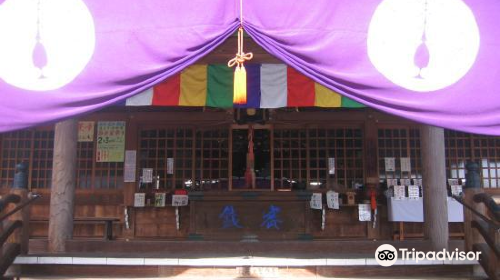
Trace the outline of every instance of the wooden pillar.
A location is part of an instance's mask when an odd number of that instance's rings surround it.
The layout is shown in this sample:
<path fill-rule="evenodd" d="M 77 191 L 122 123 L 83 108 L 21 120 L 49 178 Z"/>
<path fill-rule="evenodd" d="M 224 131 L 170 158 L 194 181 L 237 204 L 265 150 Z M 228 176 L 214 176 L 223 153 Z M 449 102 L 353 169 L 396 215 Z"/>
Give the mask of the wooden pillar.
<path fill-rule="evenodd" d="M 367 110 L 365 117 L 364 132 L 364 172 L 366 180 L 365 183 L 367 187 L 367 191 L 365 199 L 370 199 L 369 195 L 372 190 L 379 194 L 381 190 L 379 188 L 378 154 L 378 138 L 377 121 L 372 110 Z M 383 227 L 380 227 L 380 216 L 381 209 L 378 209 L 377 213 L 377 217 L 374 217 L 375 221 L 367 223 L 367 237 L 370 239 L 376 239 L 380 237 Z"/>
<path fill-rule="evenodd" d="M 77 130 L 78 124 L 76 119 L 70 119 L 56 124 L 55 129 L 52 180 L 50 207 L 49 234 L 48 232 L 49 252 L 65 252 L 65 241 L 72 238 L 73 228 L 74 196 L 76 183 L 76 161 L 77 139 Z"/>
<path fill-rule="evenodd" d="M 127 119 L 126 134 L 126 142 L 125 144 L 126 150 L 132 150 L 136 151 L 136 182 L 128 182 L 124 183 L 123 198 L 124 196 L 124 211 L 127 211 L 127 217 L 124 212 L 124 218 L 128 219 L 124 223 L 122 235 L 126 240 L 134 238 L 135 232 L 135 222 L 136 212 L 134 208 L 134 195 L 137 190 L 139 178 L 140 174 L 137 172 L 138 168 L 139 159 L 138 146 L 138 125 L 134 115 L 130 114 Z M 126 227 L 127 223 L 128 221 L 128 228 Z"/>
<path fill-rule="evenodd" d="M 445 154 L 444 133 L 444 129 L 431 126 L 423 125 L 421 128 L 421 151 L 422 161 L 424 216 L 424 232 L 426 239 L 431 241 L 432 250 L 439 250 L 448 249 L 449 230 L 448 225 L 447 197 L 446 178 Z"/>

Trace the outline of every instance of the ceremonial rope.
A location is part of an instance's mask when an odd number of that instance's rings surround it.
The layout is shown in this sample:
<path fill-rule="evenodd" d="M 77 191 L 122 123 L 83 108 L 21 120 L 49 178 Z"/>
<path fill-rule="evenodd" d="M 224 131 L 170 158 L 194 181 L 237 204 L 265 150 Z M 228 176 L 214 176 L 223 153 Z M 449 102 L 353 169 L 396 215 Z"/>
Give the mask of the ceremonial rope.
<path fill-rule="evenodd" d="M 238 49 L 235 57 L 228 62 L 228 67 L 238 66 L 242 66 L 245 61 L 250 60 L 253 58 L 253 53 L 244 53 L 243 50 L 243 0 L 240 0 L 240 25 L 238 31 Z"/>

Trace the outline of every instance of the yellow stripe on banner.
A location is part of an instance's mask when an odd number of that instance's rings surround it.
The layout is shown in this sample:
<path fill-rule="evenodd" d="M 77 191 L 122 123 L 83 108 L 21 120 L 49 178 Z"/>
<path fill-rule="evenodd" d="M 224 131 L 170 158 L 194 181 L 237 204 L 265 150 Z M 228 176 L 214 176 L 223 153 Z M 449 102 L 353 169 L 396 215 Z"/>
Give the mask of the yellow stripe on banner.
<path fill-rule="evenodd" d="M 318 107 L 341 107 L 341 95 L 340 95 L 325 87 L 320 84 L 316 83 L 315 84 L 315 106 Z"/>
<path fill-rule="evenodd" d="M 181 82 L 180 89 L 179 106 L 205 106 L 206 102 L 207 94 L 207 65 L 192 65 L 181 72 Z"/>

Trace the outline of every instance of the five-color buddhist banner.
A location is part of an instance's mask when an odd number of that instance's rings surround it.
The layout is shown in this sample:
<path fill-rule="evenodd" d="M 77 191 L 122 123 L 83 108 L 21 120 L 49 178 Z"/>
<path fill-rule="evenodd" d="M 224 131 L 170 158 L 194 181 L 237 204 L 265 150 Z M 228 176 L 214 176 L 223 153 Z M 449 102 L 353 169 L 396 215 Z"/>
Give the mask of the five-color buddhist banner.
<path fill-rule="evenodd" d="M 247 105 L 234 105 L 234 107 L 245 108 L 267 108 L 300 107 L 359 108 L 365 106 L 340 95 L 317 83 L 293 69 L 283 64 L 247 64 L 246 69 L 248 78 L 247 89 Z M 233 79 L 234 71 L 225 65 L 192 65 L 181 72 L 149 89 L 126 100 L 126 106 L 207 106 L 223 108 L 233 107 Z"/>

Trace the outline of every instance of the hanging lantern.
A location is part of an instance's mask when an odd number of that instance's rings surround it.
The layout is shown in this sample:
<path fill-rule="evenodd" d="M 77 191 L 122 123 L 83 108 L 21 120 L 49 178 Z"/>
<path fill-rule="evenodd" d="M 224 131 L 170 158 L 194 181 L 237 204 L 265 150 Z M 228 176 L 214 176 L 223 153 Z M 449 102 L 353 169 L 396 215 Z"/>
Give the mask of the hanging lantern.
<path fill-rule="evenodd" d="M 234 87 L 233 104 L 247 104 L 247 88 L 246 71 L 243 63 L 248 60 L 253 58 L 253 53 L 243 53 L 243 29 L 240 24 L 238 31 L 238 50 L 235 58 L 231 59 L 228 63 L 228 67 L 235 67 L 234 80 Z"/>

